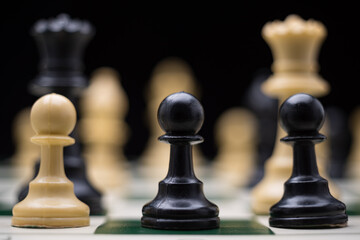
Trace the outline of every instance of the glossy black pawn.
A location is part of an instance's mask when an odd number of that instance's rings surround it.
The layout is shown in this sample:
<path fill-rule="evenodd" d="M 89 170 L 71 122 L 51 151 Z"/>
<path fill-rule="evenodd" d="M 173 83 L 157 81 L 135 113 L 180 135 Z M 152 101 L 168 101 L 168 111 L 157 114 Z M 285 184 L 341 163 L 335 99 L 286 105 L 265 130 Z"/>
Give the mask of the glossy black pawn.
<path fill-rule="evenodd" d="M 164 180 L 159 183 L 159 189 L 157 195 L 154 200 L 144 205 L 142 212 L 143 216 L 141 222 L 143 227 L 158 229 L 181 230 L 192 230 L 211 229 L 219 227 L 220 220 L 218 216 L 219 210 L 216 205 L 207 200 L 203 192 L 203 183 L 195 176 L 193 168 L 192 149 L 192 145 L 203 141 L 203 138 L 197 134 L 203 124 L 204 118 L 204 113 L 203 108 L 199 101 L 192 95 L 184 92 L 179 92 L 170 95 L 163 100 L 158 110 L 158 122 L 166 134 L 159 137 L 159 140 L 170 144 L 170 161 L 168 173 Z"/>
<path fill-rule="evenodd" d="M 319 100 L 308 94 L 300 93 L 288 98 L 281 106 L 279 111 L 280 123 L 281 127 L 289 134 L 280 140 L 293 146 L 293 169 L 291 177 L 284 183 L 284 195 L 280 201 L 270 208 L 270 217 L 269 222 L 271 227 L 290 228 L 322 228 L 343 227 L 347 225 L 347 217 L 345 204 L 335 198 L 330 194 L 327 180 L 320 176 L 317 167 L 315 151 L 315 144 L 323 141 L 326 137 L 318 132 L 322 126 L 326 115 L 323 107 Z"/>
<path fill-rule="evenodd" d="M 87 86 L 87 79 L 83 72 L 84 69 L 83 58 L 84 51 L 88 43 L 95 34 L 95 28 L 86 20 L 71 19 L 69 15 L 65 14 L 60 14 L 56 18 L 37 21 L 31 29 L 31 33 L 38 47 L 40 56 L 39 73 L 29 84 L 29 89 L 30 93 L 36 96 L 41 96 L 53 92 L 61 94 L 67 97 L 74 105 L 78 113 L 78 99 L 81 93 Z M 67 177 L 74 183 L 74 191 L 77 197 L 89 206 L 91 215 L 99 215 L 104 213 L 101 201 L 101 193 L 95 189 L 87 179 L 85 161 L 82 156 L 81 147 L 76 126 L 70 136 L 75 139 L 75 144 L 68 147 L 64 148 L 64 166 Z M 28 192 L 28 183 L 20 191 L 18 198 L 19 201 L 23 200 L 26 196 Z M 37 176 L 40 163 L 38 162 L 35 167 L 34 176 Z"/>

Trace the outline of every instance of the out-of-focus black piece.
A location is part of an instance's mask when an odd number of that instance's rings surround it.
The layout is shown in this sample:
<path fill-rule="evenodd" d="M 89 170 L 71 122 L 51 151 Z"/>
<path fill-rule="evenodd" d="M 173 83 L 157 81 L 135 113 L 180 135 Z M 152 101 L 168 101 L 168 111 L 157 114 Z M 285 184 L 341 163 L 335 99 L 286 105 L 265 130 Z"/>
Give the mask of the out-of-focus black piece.
<path fill-rule="evenodd" d="M 257 118 L 258 122 L 257 134 L 258 138 L 258 142 L 256 142 L 256 162 L 253 177 L 249 180 L 248 187 L 252 188 L 254 186 L 263 178 L 264 174 L 264 166 L 265 162 L 272 154 L 276 139 L 277 128 L 278 100 L 270 97 L 266 95 L 262 92 L 261 87 L 262 83 L 271 75 L 270 69 L 265 68 L 261 68 L 254 74 L 254 78 L 244 96 L 243 100 L 243 104 L 254 113 Z"/>
<path fill-rule="evenodd" d="M 351 144 L 352 138 L 348 123 L 349 122 L 348 117 L 345 111 L 338 107 L 334 106 L 329 106 L 325 108 L 326 110 L 326 114 L 328 118 L 329 122 L 329 130 L 328 137 L 330 141 L 330 158 L 328 162 L 327 170 L 331 178 L 336 179 L 340 179 L 345 177 L 346 173 L 346 166 Z"/>

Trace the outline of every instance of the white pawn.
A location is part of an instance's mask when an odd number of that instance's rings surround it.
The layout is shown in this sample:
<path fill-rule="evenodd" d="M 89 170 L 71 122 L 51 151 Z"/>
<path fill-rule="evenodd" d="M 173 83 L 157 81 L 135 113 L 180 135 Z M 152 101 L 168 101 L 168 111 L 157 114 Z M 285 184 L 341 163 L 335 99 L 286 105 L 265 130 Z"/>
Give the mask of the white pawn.
<path fill-rule="evenodd" d="M 75 196 L 73 183 L 66 177 L 64 168 L 63 155 L 63 147 L 74 144 L 75 140 L 68 136 L 74 129 L 76 122 L 76 110 L 72 103 L 65 97 L 55 93 L 45 95 L 37 100 L 34 104 L 31 110 L 31 123 L 36 134 L 30 141 L 41 146 L 41 153 L 40 168 L 37 176 L 29 183 L 29 192 L 25 199 L 15 205 L 12 210 L 13 214 L 11 225 L 18 227 L 61 228 L 88 226 L 90 222 L 89 213 L 89 207 Z"/>
<path fill-rule="evenodd" d="M 256 132 L 257 120 L 253 113 L 244 108 L 238 107 L 234 107 L 227 110 L 222 114 L 220 116 L 215 125 L 215 137 L 218 148 L 218 153 L 214 159 L 214 164 L 213 168 L 215 176 L 229 183 L 235 187 L 245 187 L 249 182 L 249 180 L 253 173 L 255 165 L 255 154 L 257 142 Z"/>

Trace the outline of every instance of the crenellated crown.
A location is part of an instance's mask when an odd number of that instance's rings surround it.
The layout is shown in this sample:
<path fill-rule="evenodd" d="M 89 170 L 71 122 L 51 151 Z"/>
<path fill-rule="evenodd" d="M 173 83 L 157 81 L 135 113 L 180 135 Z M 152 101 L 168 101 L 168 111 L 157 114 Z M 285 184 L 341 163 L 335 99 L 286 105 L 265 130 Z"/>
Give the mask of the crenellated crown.
<path fill-rule="evenodd" d="M 83 59 L 83 53 L 89 41 L 91 40 L 95 33 L 94 27 L 87 20 L 72 19 L 66 14 L 59 14 L 56 18 L 44 19 L 38 20 L 33 26 L 31 30 L 31 34 L 35 40 L 39 50 L 40 58 L 39 68 L 40 72 L 39 74 L 30 85 L 30 91 L 38 95 L 42 95 L 53 91 L 65 94 L 67 90 L 72 90 L 79 91 L 87 86 L 87 80 L 83 73 L 84 68 Z"/>
<path fill-rule="evenodd" d="M 291 95 L 301 91 L 318 96 L 326 94 L 329 90 L 328 83 L 323 80 L 318 74 L 319 69 L 318 58 L 320 48 L 327 35 L 327 31 L 325 27 L 321 22 L 310 19 L 306 21 L 297 15 L 291 14 L 283 21 L 276 20 L 265 24 L 262 30 L 262 36 L 271 49 L 273 59 L 272 70 L 274 74 L 270 77 L 269 81 L 265 82 L 263 90 L 270 95 L 280 96 L 287 91 Z"/>

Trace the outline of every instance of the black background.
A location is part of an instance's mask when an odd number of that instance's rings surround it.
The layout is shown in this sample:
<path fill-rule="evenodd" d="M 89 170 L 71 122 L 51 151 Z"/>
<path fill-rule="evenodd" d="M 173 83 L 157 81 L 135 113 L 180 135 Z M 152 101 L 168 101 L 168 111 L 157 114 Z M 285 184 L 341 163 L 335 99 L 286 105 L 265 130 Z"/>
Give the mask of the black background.
<path fill-rule="evenodd" d="M 217 152 L 213 139 L 213 126 L 218 116 L 229 107 L 240 105 L 242 96 L 251 82 L 254 74 L 258 69 L 271 67 L 272 57 L 270 50 L 261 36 L 261 29 L 265 23 L 276 19 L 283 20 L 287 15 L 295 13 L 306 19 L 312 18 L 321 21 L 327 27 L 328 35 L 322 46 L 319 56 L 320 73 L 331 85 L 331 93 L 321 99 L 324 105 L 335 105 L 342 108 L 348 115 L 360 103 L 358 87 L 359 75 L 359 14 L 356 7 L 344 1 L 310 1 L 289 1 L 285 3 L 278 3 L 274 1 L 233 1 L 201 2 L 171 1 L 159 3 L 124 1 L 12 1 L 1 7 L 0 22 L 0 70 L 1 92 L 0 98 L 1 120 L 1 133 L 0 154 L 2 158 L 12 155 L 14 150 L 11 128 L 14 115 L 23 108 L 31 105 L 37 99 L 28 93 L 27 84 L 37 75 L 39 58 L 37 47 L 29 33 L 30 28 L 37 20 L 56 17 L 59 13 L 67 13 L 73 18 L 86 19 L 96 27 L 96 34 L 86 49 L 84 56 L 85 73 L 88 77 L 94 69 L 103 66 L 110 66 L 119 71 L 123 85 L 129 97 L 130 107 L 127 118 L 132 134 L 126 147 L 126 153 L 130 156 L 138 156 L 143 149 L 149 134 L 143 120 L 146 103 L 144 99 L 144 88 L 156 63 L 166 57 L 175 56 L 182 58 L 189 63 L 202 90 L 201 101 L 205 110 L 205 121 L 200 134 L 205 137 L 205 141 L 201 146 L 205 154 L 210 158 Z"/>

